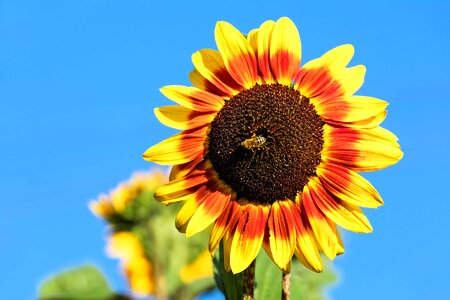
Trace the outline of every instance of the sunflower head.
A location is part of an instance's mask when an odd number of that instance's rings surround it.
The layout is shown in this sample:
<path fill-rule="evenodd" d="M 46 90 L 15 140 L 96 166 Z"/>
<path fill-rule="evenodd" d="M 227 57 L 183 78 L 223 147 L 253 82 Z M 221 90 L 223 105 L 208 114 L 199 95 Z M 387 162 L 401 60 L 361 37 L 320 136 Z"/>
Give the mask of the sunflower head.
<path fill-rule="evenodd" d="M 218 22 L 215 29 L 215 37 L 218 50 L 203 49 L 191 55 L 195 69 L 188 75 L 194 87 L 166 86 L 160 91 L 178 105 L 155 108 L 156 117 L 164 124 L 182 131 L 150 148 L 143 154 L 145 159 L 164 165 L 173 165 L 170 182 L 156 190 L 156 198 L 164 204 L 186 201 L 176 217 L 177 229 L 190 237 L 212 225 L 208 249 L 213 253 L 222 240 L 224 247 L 225 267 L 237 273 L 248 267 L 262 247 L 275 263 L 282 269 L 287 269 L 294 253 L 308 269 L 322 271 L 320 252 L 332 259 L 343 252 L 344 248 L 336 225 L 355 232 L 369 232 L 373 229 L 359 207 L 377 207 L 383 203 L 377 191 L 358 172 L 379 170 L 397 162 L 403 156 L 395 135 L 379 126 L 386 116 L 387 102 L 371 97 L 353 95 L 363 83 L 366 68 L 362 65 L 347 67 L 354 53 L 353 45 L 342 45 L 301 66 L 301 41 L 296 27 L 290 19 L 283 17 L 276 21 L 266 21 L 258 28 L 244 35 L 229 23 Z"/>
<path fill-rule="evenodd" d="M 134 217 L 138 217 L 143 214 L 139 212 L 141 206 L 138 200 L 146 193 L 153 193 L 156 188 L 165 182 L 163 172 L 159 170 L 149 172 L 140 172 L 136 173 L 127 181 L 120 184 L 109 193 L 100 195 L 98 199 L 90 202 L 89 205 L 90 210 L 96 215 L 113 223 L 121 220 L 119 219 L 133 219 Z"/>

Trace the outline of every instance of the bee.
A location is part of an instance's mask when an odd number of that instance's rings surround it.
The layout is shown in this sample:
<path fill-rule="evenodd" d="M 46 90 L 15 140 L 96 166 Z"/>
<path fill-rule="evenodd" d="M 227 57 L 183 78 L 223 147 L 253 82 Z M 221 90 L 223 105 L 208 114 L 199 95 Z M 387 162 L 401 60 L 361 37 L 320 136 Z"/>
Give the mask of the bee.
<path fill-rule="evenodd" d="M 261 136 L 253 134 L 253 136 L 241 142 L 241 146 L 246 149 L 249 150 L 250 150 L 262 147 L 266 142 L 266 138 L 263 136 Z"/>

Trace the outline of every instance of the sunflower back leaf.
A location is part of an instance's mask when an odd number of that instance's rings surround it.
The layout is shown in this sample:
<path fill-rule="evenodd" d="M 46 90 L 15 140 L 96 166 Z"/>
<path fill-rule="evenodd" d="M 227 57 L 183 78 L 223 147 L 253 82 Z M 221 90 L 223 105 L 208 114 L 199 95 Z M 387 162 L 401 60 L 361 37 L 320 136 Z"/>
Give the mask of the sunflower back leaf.
<path fill-rule="evenodd" d="M 225 271 L 224 260 L 224 253 L 223 244 L 221 243 L 218 252 L 217 250 L 213 260 L 214 272 L 214 278 L 217 286 L 225 296 L 227 300 L 238 300 L 242 299 L 243 279 L 241 273 L 237 274 L 234 274 L 230 271 Z"/>

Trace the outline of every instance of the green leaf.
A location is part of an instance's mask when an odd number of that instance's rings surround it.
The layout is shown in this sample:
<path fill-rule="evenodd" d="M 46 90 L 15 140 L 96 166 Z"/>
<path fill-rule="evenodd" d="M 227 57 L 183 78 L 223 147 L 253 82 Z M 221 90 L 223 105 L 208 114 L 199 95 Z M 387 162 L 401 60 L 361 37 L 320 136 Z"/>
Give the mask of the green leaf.
<path fill-rule="evenodd" d="M 257 257 L 256 262 L 256 272 L 255 276 L 256 284 L 254 293 L 255 299 L 260 300 L 266 300 L 281 299 L 281 278 L 282 274 L 280 269 L 274 264 L 266 254 L 265 251 L 260 251 Z M 298 298 L 291 298 L 294 299 Z"/>
<path fill-rule="evenodd" d="M 231 272 L 227 272 L 224 267 L 224 252 L 222 242 L 219 248 L 214 257 L 213 263 L 214 267 L 214 276 L 217 286 L 222 292 L 225 296 L 227 300 L 238 300 L 242 299 L 242 286 L 243 288 L 242 279 L 242 273 L 234 274 Z"/>
<path fill-rule="evenodd" d="M 171 296 L 172 299 L 181 300 L 191 300 L 195 299 L 201 294 L 209 290 L 211 290 L 215 288 L 214 278 L 206 278 L 208 279 L 198 280 L 193 282 L 188 285 L 184 285 L 178 288 Z"/>
<path fill-rule="evenodd" d="M 172 298 L 177 299 L 192 299 L 199 294 L 214 287 L 214 283 L 212 278 L 199 279 L 189 284 L 183 283 L 179 275 L 182 268 L 195 260 L 206 249 L 208 240 L 208 233 L 206 230 L 199 233 L 192 237 L 188 238 L 177 230 L 174 225 L 174 220 L 180 208 L 181 203 L 176 203 L 169 206 L 165 206 L 154 200 L 152 206 L 146 220 L 136 223 L 133 229 L 133 233 L 137 235 L 142 243 L 146 256 L 155 268 L 159 283 L 159 289 L 162 290 Z"/>
<path fill-rule="evenodd" d="M 88 299 L 95 300 L 118 299 L 114 292 L 111 289 L 105 278 L 97 268 L 91 265 L 86 265 L 59 273 L 46 280 L 41 284 L 38 294 L 38 298 L 42 300 L 48 300 L 65 299 L 69 300 Z"/>
<path fill-rule="evenodd" d="M 324 265 L 324 270 L 320 273 L 316 273 L 308 269 L 301 264 L 297 259 L 293 259 L 291 270 L 291 299 L 308 300 L 324 300 L 326 299 L 324 291 L 330 284 L 336 281 L 337 277 L 335 273 L 330 264 Z"/>
<path fill-rule="evenodd" d="M 336 276 L 329 265 L 325 265 L 323 273 L 316 273 L 306 268 L 293 256 L 291 267 L 291 299 L 302 300 L 325 300 L 324 289 L 336 280 Z M 256 275 L 255 299 L 260 300 L 266 300 L 281 299 L 281 282 L 282 272 L 266 254 L 264 251 L 260 251 L 256 263 Z"/>

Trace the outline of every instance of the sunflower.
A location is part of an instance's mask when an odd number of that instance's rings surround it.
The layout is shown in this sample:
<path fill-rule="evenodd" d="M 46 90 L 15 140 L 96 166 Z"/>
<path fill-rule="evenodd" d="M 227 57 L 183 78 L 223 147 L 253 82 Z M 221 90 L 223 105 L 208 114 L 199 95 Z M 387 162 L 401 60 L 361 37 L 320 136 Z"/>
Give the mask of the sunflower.
<path fill-rule="evenodd" d="M 339 46 L 300 67 L 301 43 L 297 28 L 289 18 L 283 17 L 276 21 L 266 21 L 260 27 L 244 35 L 229 23 L 218 22 L 215 29 L 215 38 L 218 50 L 204 49 L 193 54 L 192 59 L 195 68 L 188 76 L 195 87 L 165 86 L 160 91 L 179 105 L 156 108 L 154 113 L 161 123 L 182 131 L 148 149 L 143 155 L 145 159 L 163 165 L 173 165 L 169 183 L 157 189 L 155 195 L 160 202 L 167 204 L 186 201 L 176 217 L 176 227 L 189 237 L 212 225 L 208 249 L 213 254 L 221 240 L 224 247 L 225 267 L 235 273 L 241 272 L 249 266 L 262 247 L 276 264 L 283 270 L 289 269 L 291 257 L 295 254 L 306 267 L 318 272 L 322 271 L 321 252 L 331 259 L 344 252 L 344 247 L 336 225 L 348 230 L 361 233 L 372 232 L 372 227 L 360 207 L 374 208 L 383 204 L 381 197 L 370 183 L 357 173 L 382 169 L 397 162 L 403 155 L 395 135 L 379 126 L 386 116 L 387 102 L 371 97 L 353 95 L 364 82 L 365 66 L 346 67 L 355 52 L 352 45 Z"/>
<path fill-rule="evenodd" d="M 89 202 L 89 208 L 95 215 L 109 221 L 118 215 L 123 215 L 127 207 L 131 205 L 144 191 L 154 191 L 159 186 L 166 182 L 163 172 L 159 170 L 155 170 L 151 172 L 137 172 L 127 181 L 120 184 L 108 194 L 101 194 L 97 200 L 93 200 Z"/>
<path fill-rule="evenodd" d="M 90 210 L 97 216 L 105 220 L 109 226 L 109 231 L 107 253 L 111 256 L 120 260 L 121 270 L 126 279 L 133 294 L 140 296 L 154 296 L 159 299 L 170 297 L 174 299 L 191 299 L 213 286 L 213 270 L 212 261 L 208 251 L 203 248 L 207 238 L 207 233 L 197 235 L 195 238 L 187 240 L 180 236 L 175 229 L 169 230 L 163 226 L 172 220 L 178 210 L 175 206 L 167 209 L 154 201 L 153 195 L 156 188 L 167 182 L 166 175 L 160 169 L 151 171 L 134 173 L 130 179 L 121 183 L 110 192 L 89 203 Z M 177 244 L 177 250 L 183 253 L 167 251 L 167 245 Z M 174 281 L 169 285 L 165 283 Z"/>

